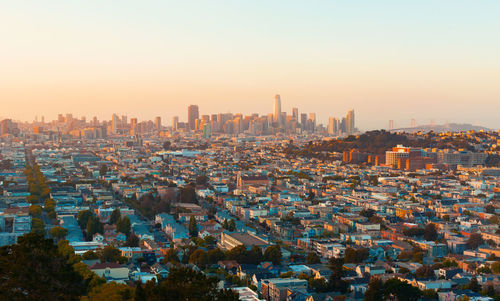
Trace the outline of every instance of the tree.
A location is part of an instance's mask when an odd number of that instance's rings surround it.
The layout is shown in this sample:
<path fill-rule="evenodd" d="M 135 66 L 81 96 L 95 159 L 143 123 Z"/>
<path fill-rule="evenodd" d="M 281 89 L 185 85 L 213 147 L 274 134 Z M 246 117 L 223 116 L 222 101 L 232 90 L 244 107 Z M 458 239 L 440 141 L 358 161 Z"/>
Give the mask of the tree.
<path fill-rule="evenodd" d="M 428 223 L 425 228 L 424 231 L 424 236 L 425 240 L 429 241 L 433 241 L 437 240 L 438 236 L 438 235 L 435 224 L 433 223 Z"/>
<path fill-rule="evenodd" d="M 41 206 L 37 205 L 31 205 L 29 209 L 29 214 L 33 217 L 40 217 L 42 212 L 42 210 Z"/>
<path fill-rule="evenodd" d="M 434 272 L 434 268 L 428 265 L 424 265 L 422 266 L 416 270 L 415 274 L 416 278 L 426 278 L 433 277 L 435 276 Z"/>
<path fill-rule="evenodd" d="M 350 248 L 346 248 L 345 253 L 345 262 L 348 263 L 360 263 L 369 258 L 369 253 L 368 249 L 363 248 L 357 249 Z"/>
<path fill-rule="evenodd" d="M 422 294 L 419 289 L 404 281 L 402 281 L 396 278 L 393 278 L 386 281 L 384 285 L 384 300 L 393 300 L 404 301 L 415 301 L 419 300 Z"/>
<path fill-rule="evenodd" d="M 497 274 L 500 274 L 500 261 L 496 261 L 492 264 L 491 268 L 493 272 L 493 273 Z"/>
<path fill-rule="evenodd" d="M 496 216 L 491 216 L 489 219 L 489 223 L 492 224 L 498 224 L 500 223 L 500 219 Z"/>
<path fill-rule="evenodd" d="M 466 243 L 467 248 L 472 249 L 477 249 L 480 245 L 484 243 L 482 236 L 478 233 L 472 233 Z"/>
<path fill-rule="evenodd" d="M 89 210 L 83 210 L 78 213 L 78 222 L 80 226 L 82 229 L 86 229 L 87 228 L 87 224 L 89 220 L 93 215 L 91 211 Z"/>
<path fill-rule="evenodd" d="M 190 217 L 189 226 L 188 225 L 189 232 L 191 237 L 197 237 L 198 235 L 198 228 L 196 220 L 194 216 L 192 216 Z"/>
<path fill-rule="evenodd" d="M 169 300 L 198 300 L 203 301 L 214 300 L 235 301 L 239 300 L 239 295 L 231 290 L 218 290 L 218 279 L 212 277 L 208 277 L 201 273 L 188 268 L 172 268 L 170 271 L 168 276 L 156 286 L 152 283 L 148 282 L 145 288 L 147 300 L 163 300 L 167 295 Z"/>
<path fill-rule="evenodd" d="M 306 257 L 306 262 L 309 264 L 316 264 L 321 262 L 320 258 L 317 254 L 313 252 L 309 252 L 307 256 Z"/>
<path fill-rule="evenodd" d="M 124 260 L 121 255 L 121 251 L 115 247 L 107 245 L 100 252 L 100 258 L 101 262 L 123 262 Z"/>
<path fill-rule="evenodd" d="M 214 264 L 221 260 L 222 260 L 225 258 L 225 254 L 218 248 L 214 248 L 216 249 L 209 250 L 207 253 L 207 258 L 208 264 Z M 262 257 L 262 252 L 261 255 Z"/>
<path fill-rule="evenodd" d="M 101 166 L 99 170 L 99 175 L 102 176 L 106 175 L 107 171 L 108 173 L 108 168 L 106 164 L 105 164 L 101 165 Z"/>
<path fill-rule="evenodd" d="M 478 282 L 478 281 L 476 277 L 473 277 L 470 281 L 468 285 L 467 284 L 467 288 L 475 292 L 479 292 L 481 288 L 481 286 Z"/>
<path fill-rule="evenodd" d="M 49 231 L 50 236 L 56 239 L 57 240 L 59 240 L 63 238 L 68 234 L 68 230 L 65 228 L 58 226 L 54 227 Z"/>
<path fill-rule="evenodd" d="M 93 251 L 89 250 L 82 254 L 82 259 L 85 260 L 94 260 L 99 258 L 97 254 Z"/>
<path fill-rule="evenodd" d="M 103 225 L 96 216 L 91 216 L 86 224 L 86 228 L 87 240 L 91 240 L 94 234 L 99 233 L 103 233 L 103 229 L 104 229 Z"/>
<path fill-rule="evenodd" d="M 178 252 L 176 249 L 172 248 L 171 248 L 169 249 L 168 249 L 162 261 L 163 264 L 170 263 L 179 263 L 180 261 L 178 256 Z"/>
<path fill-rule="evenodd" d="M 255 245 L 248 251 L 248 255 L 247 256 L 249 260 L 249 263 L 258 264 L 260 264 L 263 260 L 264 262 L 264 258 L 262 250 L 259 246 Z"/>
<path fill-rule="evenodd" d="M 485 207 L 485 212 L 492 214 L 496 213 L 495 212 L 495 206 L 494 206 L 490 204 L 486 206 Z"/>
<path fill-rule="evenodd" d="M 127 238 L 126 243 L 125 241 L 125 246 L 130 247 L 139 247 L 139 244 L 140 240 L 138 236 L 133 233 L 131 233 Z"/>
<path fill-rule="evenodd" d="M 282 255 L 281 250 L 279 245 L 275 245 L 267 247 L 264 253 L 264 260 L 267 261 L 271 261 L 274 265 L 278 265 L 281 264 Z"/>
<path fill-rule="evenodd" d="M 121 218 L 121 214 L 119 208 L 115 208 L 112 212 L 109 219 L 109 223 L 112 224 L 116 224 L 119 219 Z"/>
<path fill-rule="evenodd" d="M 477 269 L 476 272 L 479 274 L 491 274 L 492 272 L 491 268 L 490 267 L 485 265 L 486 266 L 483 266 Z"/>
<path fill-rule="evenodd" d="M 200 249 L 198 249 L 191 254 L 189 258 L 189 262 L 192 263 L 196 264 L 197 266 L 201 268 L 205 268 L 208 263 L 208 257 L 206 252 Z"/>
<path fill-rule="evenodd" d="M 372 209 L 366 209 L 368 210 L 362 209 L 364 210 L 360 211 L 359 215 L 364 216 L 362 217 L 370 218 L 375 215 L 376 211 Z"/>
<path fill-rule="evenodd" d="M 341 279 L 344 275 L 343 267 L 344 263 L 344 259 L 342 258 L 331 257 L 329 261 L 329 267 L 332 273 L 331 273 L 329 281 L 332 290 L 337 291 L 343 293 L 347 292 L 348 284 L 345 280 Z"/>
<path fill-rule="evenodd" d="M 32 233 L 36 233 L 42 235 L 46 234 L 45 233 L 45 226 L 44 221 L 38 218 L 33 218 L 32 221 L 32 227 L 31 231 Z"/>
<path fill-rule="evenodd" d="M 121 218 L 120 217 L 116 223 L 116 228 L 117 232 L 120 232 L 125 234 L 128 236 L 131 230 L 131 225 L 130 220 L 128 216 L 124 216 L 126 217 Z"/>
<path fill-rule="evenodd" d="M 379 277 L 371 277 L 369 284 L 364 296 L 364 301 L 384 301 L 384 285 L 382 281 Z"/>
<path fill-rule="evenodd" d="M 71 265 L 67 263 L 65 258 L 59 253 L 57 248 L 53 243 L 52 239 L 44 239 L 42 235 L 32 233 L 20 237 L 17 244 L 3 247 L 0 248 L 0 300 L 77 300 L 85 291 L 85 284 L 81 276 L 75 272 Z"/>
<path fill-rule="evenodd" d="M 236 225 L 234 220 L 232 218 L 228 223 L 228 231 L 235 231 L 236 229 Z"/>
<path fill-rule="evenodd" d="M 133 301 L 134 292 L 132 288 L 125 284 L 120 284 L 112 281 L 96 287 L 90 291 L 89 296 L 89 300 L 114 300 Z"/>

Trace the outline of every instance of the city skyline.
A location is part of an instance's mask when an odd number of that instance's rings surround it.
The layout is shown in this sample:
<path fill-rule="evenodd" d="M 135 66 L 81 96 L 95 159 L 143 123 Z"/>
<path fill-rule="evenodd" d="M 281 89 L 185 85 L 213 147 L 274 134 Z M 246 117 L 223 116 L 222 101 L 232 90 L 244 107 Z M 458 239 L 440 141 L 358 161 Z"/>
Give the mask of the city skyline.
<path fill-rule="evenodd" d="M 54 119 L 58 112 L 71 112 L 76 115 L 105 117 L 114 114 L 134 114 L 140 119 L 151 119 L 159 115 L 165 120 L 184 115 L 185 107 L 193 102 L 209 114 L 217 112 L 265 113 L 269 111 L 269 98 L 279 93 L 283 100 L 282 111 L 290 111 L 294 107 L 301 107 L 302 111 L 317 112 L 317 120 L 325 124 L 330 116 L 337 116 L 355 107 L 361 130 L 386 128 L 388 119 L 401 126 L 409 125 L 412 118 L 420 124 L 428 124 L 430 120 L 477 124 L 492 128 L 499 128 L 500 92 L 498 88 L 500 42 L 490 37 L 498 35 L 500 4 L 496 1 L 484 1 L 480 4 L 460 1 L 405 3 L 386 1 L 357 4 L 347 2 L 289 3 L 285 6 L 278 2 L 232 3 L 189 3 L 153 2 L 148 5 L 127 1 L 103 3 L 54 1 L 50 3 L 11 3 L 1 9 L 0 16 L 4 23 L 2 35 L 4 39 L 0 60 L 4 72 L 0 75 L 0 98 L 2 102 L 2 117 L 31 121 L 36 115 Z"/>

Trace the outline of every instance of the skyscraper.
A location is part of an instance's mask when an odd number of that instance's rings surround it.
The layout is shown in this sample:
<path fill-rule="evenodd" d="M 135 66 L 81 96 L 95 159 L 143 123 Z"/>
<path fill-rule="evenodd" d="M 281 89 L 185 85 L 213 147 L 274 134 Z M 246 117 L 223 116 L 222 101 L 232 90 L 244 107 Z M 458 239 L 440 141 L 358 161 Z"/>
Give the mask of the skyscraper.
<path fill-rule="evenodd" d="M 416 126 L 416 120 L 415 119 L 411 119 L 411 128 L 415 128 Z"/>
<path fill-rule="evenodd" d="M 299 119 L 299 117 L 298 108 L 293 108 L 292 111 L 292 119 L 296 121 L 300 120 Z"/>
<path fill-rule="evenodd" d="M 281 120 L 282 116 L 281 111 L 281 102 L 280 95 L 278 94 L 276 95 L 275 96 L 274 113 L 274 121 L 279 123 L 280 124 L 281 124 Z"/>
<path fill-rule="evenodd" d="M 161 124 L 161 118 L 162 117 L 159 116 L 155 117 L 155 127 L 157 132 L 159 133 L 161 130 L 162 125 Z"/>
<path fill-rule="evenodd" d="M 192 130 L 196 130 L 196 120 L 199 119 L 199 109 L 197 105 L 190 105 L 188 108 L 188 124 L 190 129 Z"/>
<path fill-rule="evenodd" d="M 335 121 L 333 117 L 329 117 L 328 130 L 328 134 L 330 135 L 334 135 L 335 133 Z"/>
<path fill-rule="evenodd" d="M 178 127 L 179 118 L 178 116 L 174 116 L 172 120 L 172 129 L 173 131 L 177 131 Z"/>
<path fill-rule="evenodd" d="M 131 118 L 130 121 L 130 135 L 132 136 L 136 136 L 137 132 L 137 118 Z"/>
<path fill-rule="evenodd" d="M 354 110 L 349 110 L 346 117 L 346 130 L 347 134 L 351 134 L 355 132 L 355 119 Z"/>
<path fill-rule="evenodd" d="M 394 121 L 393 120 L 389 120 L 389 130 L 393 130 L 394 128 Z"/>
<path fill-rule="evenodd" d="M 118 121 L 119 123 L 118 116 L 115 114 L 112 115 L 112 119 L 111 130 L 113 134 L 116 134 L 117 133 Z"/>

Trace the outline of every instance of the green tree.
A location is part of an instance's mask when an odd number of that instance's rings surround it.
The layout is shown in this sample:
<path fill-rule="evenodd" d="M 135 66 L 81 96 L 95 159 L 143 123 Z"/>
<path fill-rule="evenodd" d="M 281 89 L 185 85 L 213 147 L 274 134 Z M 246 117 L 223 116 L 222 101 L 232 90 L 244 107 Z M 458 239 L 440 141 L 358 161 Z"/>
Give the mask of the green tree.
<path fill-rule="evenodd" d="M 82 259 L 85 260 L 94 260 L 99 258 L 98 253 L 97 255 L 94 251 L 90 250 L 82 254 Z"/>
<path fill-rule="evenodd" d="M 410 301 L 415 301 L 419 300 L 422 294 L 419 289 L 404 281 L 402 281 L 396 278 L 393 278 L 386 281 L 384 285 L 384 299 L 387 300 Z"/>
<path fill-rule="evenodd" d="M 126 217 L 121 218 L 120 217 L 116 223 L 116 228 L 117 232 L 120 232 L 125 234 L 128 236 L 131 230 L 131 225 L 130 220 L 128 216 L 124 216 Z"/>
<path fill-rule="evenodd" d="M 377 277 L 371 277 L 368 287 L 368 288 L 365 293 L 364 298 L 365 301 L 384 301 L 384 285 L 381 279 Z"/>
<path fill-rule="evenodd" d="M 194 216 L 192 216 L 190 217 L 189 226 L 188 225 L 189 232 L 191 237 L 197 237 L 198 235 L 198 228 L 196 220 Z"/>
<path fill-rule="evenodd" d="M 204 251 L 200 249 L 198 249 L 191 254 L 189 258 L 189 262 L 192 263 L 196 264 L 197 266 L 201 268 L 205 268 L 208 263 L 208 259 L 207 252 Z"/>
<path fill-rule="evenodd" d="M 103 225 L 96 216 L 91 216 L 86 224 L 86 228 L 87 240 L 91 240 L 94 234 L 99 233 L 103 233 L 103 229 L 104 229 Z"/>
<path fill-rule="evenodd" d="M 36 233 L 42 235 L 46 234 L 45 233 L 45 226 L 44 221 L 38 218 L 33 218 L 32 221 L 32 227 L 31 231 L 32 233 Z"/>
<path fill-rule="evenodd" d="M 306 262 L 309 264 L 316 264 L 321 262 L 320 257 L 314 252 L 309 252 L 307 256 L 306 257 Z"/>
<path fill-rule="evenodd" d="M 0 292 L 0 300 L 77 300 L 85 291 L 85 284 L 81 276 L 73 270 L 72 266 L 66 262 L 66 258 L 59 254 L 57 247 L 53 243 L 52 239 L 45 239 L 40 235 L 32 233 L 19 238 L 17 244 L 3 247 L 0 248 Z"/>
<path fill-rule="evenodd" d="M 29 209 L 29 214 L 33 217 L 37 217 L 37 218 L 41 216 L 42 211 L 42 207 L 38 205 L 31 205 Z"/>
<path fill-rule="evenodd" d="M 63 238 L 68 234 L 68 230 L 65 228 L 58 226 L 57 227 L 53 227 L 49 232 L 50 236 L 56 239 L 57 240 L 59 240 Z"/>
<path fill-rule="evenodd" d="M 127 260 L 121 256 L 121 251 L 115 247 L 111 246 L 107 245 L 109 246 L 106 246 L 101 250 L 99 258 L 100 258 L 101 262 L 117 262 L 121 263 Z"/>
<path fill-rule="evenodd" d="M 497 274 L 500 274 L 500 261 L 496 261 L 492 264 L 491 268 L 493 272 L 493 273 Z"/>
<path fill-rule="evenodd" d="M 344 280 L 342 278 L 344 274 L 343 267 L 344 263 L 344 259 L 342 258 L 331 257 L 329 261 L 329 267 L 332 273 L 331 273 L 329 281 L 332 290 L 344 293 L 346 292 L 348 287 L 348 283 Z"/>
<path fill-rule="evenodd" d="M 112 212 L 110 216 L 109 221 L 110 224 L 114 224 L 121 218 L 121 214 L 119 208 L 115 208 Z"/>
<path fill-rule="evenodd" d="M 263 255 L 262 250 L 259 246 L 255 245 L 248 251 L 248 254 L 249 262 L 255 264 L 259 264 L 264 260 L 264 256 Z"/>
<path fill-rule="evenodd" d="M 218 281 L 216 278 L 208 277 L 201 273 L 188 268 L 172 268 L 168 276 L 156 286 L 152 283 L 148 283 L 145 288 L 148 301 L 149 300 L 161 300 L 168 296 L 170 300 L 194 300 L 205 301 L 214 300 L 235 301 L 239 300 L 239 295 L 231 290 L 218 290 Z"/>
<path fill-rule="evenodd" d="M 479 292 L 481 290 L 481 286 L 478 282 L 477 278 L 475 277 L 473 277 L 470 281 L 468 285 L 466 287 L 471 290 L 475 292 Z"/>
<path fill-rule="evenodd" d="M 275 245 L 267 247 L 264 253 L 264 260 L 266 261 L 270 261 L 275 265 L 279 265 L 281 264 L 282 256 L 281 249 L 279 245 Z"/>
<path fill-rule="evenodd" d="M 82 229 L 86 229 L 87 228 L 87 224 L 89 220 L 93 215 L 91 211 L 87 210 L 83 210 L 78 213 L 78 218 L 77 216 L 78 222 L 79 224 Z"/>
<path fill-rule="evenodd" d="M 424 231 L 424 239 L 428 241 L 433 241 L 437 240 L 438 236 L 436 225 L 433 223 L 428 223 L 425 228 Z"/>
<path fill-rule="evenodd" d="M 139 247 L 139 244 L 140 240 L 138 236 L 136 234 L 132 233 L 127 237 L 126 243 L 125 241 L 125 246 L 130 247 Z"/>
<path fill-rule="evenodd" d="M 466 243 L 466 246 L 470 249 L 477 249 L 480 245 L 484 243 L 484 241 L 480 233 L 472 233 Z"/>
<path fill-rule="evenodd" d="M 89 294 L 89 300 L 114 300 L 133 301 L 134 292 L 132 288 L 125 284 L 121 284 L 114 282 L 111 282 L 98 286 L 91 290 Z"/>

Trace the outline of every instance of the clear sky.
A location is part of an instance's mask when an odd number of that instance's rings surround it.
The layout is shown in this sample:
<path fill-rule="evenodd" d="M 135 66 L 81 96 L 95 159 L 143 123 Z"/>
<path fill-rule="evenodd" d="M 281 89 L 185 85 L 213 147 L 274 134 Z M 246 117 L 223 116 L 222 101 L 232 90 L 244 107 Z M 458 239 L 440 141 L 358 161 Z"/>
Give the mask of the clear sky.
<path fill-rule="evenodd" d="M 173 115 L 185 121 L 189 104 L 199 104 L 201 114 L 223 112 L 272 113 L 274 94 L 281 94 L 283 110 L 290 112 L 292 107 L 298 107 L 300 112 L 316 112 L 320 121 L 326 123 L 328 116 L 342 117 L 351 108 L 355 108 L 357 124 L 360 129 L 387 128 L 389 119 L 394 119 L 396 127 L 409 126 L 411 117 L 419 124 L 451 122 L 466 122 L 500 129 L 500 1 L 425 0 L 413 1 L 356 1 L 274 0 L 208 1 L 66 0 L 54 1 L 0 0 L 0 116 L 32 121 L 37 114 L 51 120 L 59 113 L 110 119 L 113 112 L 147 120 L 159 115 L 169 124 Z"/>

